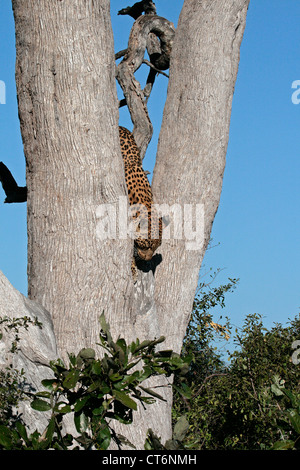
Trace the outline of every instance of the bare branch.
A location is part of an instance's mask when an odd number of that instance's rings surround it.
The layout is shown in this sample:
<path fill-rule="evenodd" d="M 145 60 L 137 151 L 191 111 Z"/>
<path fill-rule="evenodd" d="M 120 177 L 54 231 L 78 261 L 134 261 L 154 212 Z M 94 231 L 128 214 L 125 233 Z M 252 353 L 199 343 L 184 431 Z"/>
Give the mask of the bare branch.
<path fill-rule="evenodd" d="M 151 62 L 146 59 L 144 59 L 142 63 L 146 64 L 147 65 L 155 71 L 156 73 L 161 74 L 168 78 L 169 78 L 169 75 L 155 67 Z"/>
<path fill-rule="evenodd" d="M 123 49 L 125 50 L 122 50 L 115 54 L 115 60 L 117 60 L 124 56 L 127 52 L 127 49 Z"/>
<path fill-rule="evenodd" d="M 134 74 L 144 61 L 144 55 L 146 50 L 152 43 L 152 48 L 149 55 L 152 66 L 159 70 L 168 68 L 173 41 L 175 34 L 175 29 L 172 23 L 165 19 L 156 15 L 143 15 L 136 20 L 131 31 L 128 43 L 128 47 L 123 59 L 117 67 L 116 77 L 123 91 L 131 117 L 134 126 L 133 133 L 141 154 L 141 158 L 144 157 L 147 147 L 151 139 L 153 130 L 146 106 L 145 94 L 142 90 L 139 82 L 135 79 Z M 157 71 L 151 69 L 147 80 L 146 91 L 149 97 L 149 90 L 151 91 Z M 160 44 L 160 54 L 158 48 L 153 39 L 149 43 L 149 37 L 152 33 L 160 39 L 155 38 Z M 151 52 L 155 53 L 156 61 L 151 60 Z"/>
<path fill-rule="evenodd" d="M 0 162 L 0 181 L 2 185 L 4 191 L 6 195 L 5 203 L 17 203 L 26 202 L 27 198 L 27 188 L 18 186 L 14 178 L 9 170 L 4 163 Z"/>

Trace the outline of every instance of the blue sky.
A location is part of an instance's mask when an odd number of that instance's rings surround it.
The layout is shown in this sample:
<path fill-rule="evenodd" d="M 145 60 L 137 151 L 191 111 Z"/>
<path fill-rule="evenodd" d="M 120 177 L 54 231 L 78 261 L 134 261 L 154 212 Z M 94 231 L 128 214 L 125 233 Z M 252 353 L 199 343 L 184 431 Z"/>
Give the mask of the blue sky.
<path fill-rule="evenodd" d="M 300 137 L 300 106 L 292 103 L 292 83 L 300 78 L 300 54 L 299 50 L 300 34 L 300 2 L 296 0 L 251 0 L 243 43 L 241 49 L 241 59 L 234 97 L 226 168 L 220 204 L 213 227 L 212 236 L 215 247 L 207 251 L 202 271 L 221 269 L 215 284 L 227 282 L 228 277 L 240 278 L 240 283 L 235 292 L 227 297 L 225 315 L 229 316 L 234 325 L 240 326 L 248 313 L 261 313 L 268 328 L 275 322 L 285 323 L 299 313 L 300 258 L 299 241 L 300 224 L 299 217 Z M 6 104 L 0 104 L 0 159 L 9 167 L 20 185 L 25 185 L 25 164 L 19 126 L 14 75 L 15 52 L 14 27 L 10 0 L 2 0 L 0 7 L 0 79 L 6 84 Z M 26 295 L 27 291 L 26 269 L 27 261 L 26 204 L 4 205 L 3 201 L 5 196 L 0 187 L 0 268 L 16 288 Z M 154 135 L 144 162 L 145 169 L 152 171 L 167 88 L 167 78 L 159 76 L 149 102 L 149 113 L 154 126 Z M 118 10 L 134 2 L 119 0 L 111 0 L 111 7 L 116 51 L 124 49 L 133 20 L 116 14 Z M 158 14 L 176 23 L 184 0 L 156 0 Z M 131 121 L 125 108 L 120 113 L 120 124 L 131 128 Z M 144 65 L 138 76 L 142 78 L 147 69 Z"/>

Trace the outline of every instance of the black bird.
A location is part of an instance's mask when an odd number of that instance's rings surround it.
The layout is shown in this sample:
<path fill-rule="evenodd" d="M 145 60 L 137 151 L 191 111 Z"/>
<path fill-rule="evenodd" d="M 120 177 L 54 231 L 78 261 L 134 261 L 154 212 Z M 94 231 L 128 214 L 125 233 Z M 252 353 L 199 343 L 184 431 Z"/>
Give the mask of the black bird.
<path fill-rule="evenodd" d="M 14 178 L 8 168 L 0 161 L 0 181 L 2 185 L 4 191 L 6 195 L 5 203 L 17 203 L 26 202 L 27 198 L 27 187 L 22 187 L 18 186 Z"/>

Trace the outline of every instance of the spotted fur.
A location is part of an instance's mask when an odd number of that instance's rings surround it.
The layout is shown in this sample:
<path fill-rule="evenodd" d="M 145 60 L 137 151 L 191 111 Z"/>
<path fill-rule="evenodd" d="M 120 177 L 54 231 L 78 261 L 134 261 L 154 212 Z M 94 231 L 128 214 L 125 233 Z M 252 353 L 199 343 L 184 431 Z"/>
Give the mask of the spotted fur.
<path fill-rule="evenodd" d="M 136 234 L 134 242 L 134 257 L 132 265 L 132 272 L 135 280 L 137 274 L 136 261 L 140 260 L 145 261 L 150 261 L 156 249 L 160 246 L 162 238 L 162 219 L 158 215 L 153 205 L 153 198 L 150 184 L 146 174 L 143 169 L 140 154 L 132 133 L 124 127 L 119 127 L 120 143 L 123 158 L 125 173 L 125 177 L 130 205 L 133 210 L 132 216 L 136 229 Z"/>

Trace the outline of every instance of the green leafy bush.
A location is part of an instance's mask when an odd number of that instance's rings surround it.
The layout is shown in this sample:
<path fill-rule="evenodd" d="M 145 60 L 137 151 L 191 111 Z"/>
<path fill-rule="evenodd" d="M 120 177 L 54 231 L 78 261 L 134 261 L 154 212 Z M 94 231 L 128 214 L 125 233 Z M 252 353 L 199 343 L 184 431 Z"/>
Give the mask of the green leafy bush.
<path fill-rule="evenodd" d="M 6 367 L 0 370 L 0 422 L 2 425 L 13 426 L 16 418 L 15 418 L 13 410 L 24 397 L 23 388 L 25 377 L 23 370 L 20 371 L 15 369 L 12 364 L 8 364 Z M 20 330 L 24 329 L 26 330 L 31 326 L 36 326 L 41 328 L 41 324 L 35 319 L 33 320 L 28 317 L 12 318 L 5 316 L 0 318 L 0 341 L 5 334 L 10 334 L 11 342 L 8 352 L 14 354 L 19 350 L 20 334 Z"/>
<path fill-rule="evenodd" d="M 228 284 L 215 289 L 210 288 L 195 301 L 192 323 L 189 327 L 184 345 L 184 352 L 192 355 L 191 367 L 187 377 L 192 396 L 191 400 L 184 399 L 175 393 L 173 419 L 185 413 L 191 426 L 183 445 L 195 449 L 222 450 L 238 450 L 271 449 L 276 441 L 276 446 L 283 448 L 290 445 L 298 448 L 297 432 L 299 409 L 294 406 L 300 391 L 300 368 L 291 361 L 293 341 L 300 339 L 300 317 L 298 316 L 285 327 L 277 323 L 269 330 L 264 327 L 262 318 L 259 314 L 248 315 L 241 330 L 236 330 L 234 338 L 235 348 L 229 355 L 229 361 L 225 362 L 220 350 L 216 346 L 215 336 L 232 330 L 230 323 L 225 323 L 224 328 L 217 329 L 212 326 L 212 307 L 224 307 L 224 295 L 235 287 L 231 279 Z M 271 387 L 275 376 L 279 376 L 289 392 L 284 392 L 282 397 L 276 397 Z M 288 393 L 295 397 L 292 409 L 288 405 Z"/>
<path fill-rule="evenodd" d="M 106 350 L 102 358 L 96 358 L 95 350 L 90 348 L 82 349 L 76 356 L 70 353 L 68 367 L 59 359 L 49 364 L 55 377 L 41 381 L 46 390 L 35 393 L 31 404 L 32 408 L 41 412 L 49 412 L 49 421 L 45 430 L 41 435 L 37 430 L 29 436 L 23 423 L 18 422 L 14 430 L 5 425 L 0 426 L 0 447 L 7 449 L 64 449 L 76 448 L 105 450 L 110 446 L 112 439 L 120 449 L 124 444 L 134 446 L 122 436 L 115 433 L 111 423 L 116 420 L 125 424 L 131 424 L 133 419 L 133 412 L 137 410 L 138 403 L 145 404 L 151 404 L 157 399 L 164 399 L 156 390 L 145 387 L 144 382 L 151 377 L 161 375 L 169 377 L 175 373 L 182 377 L 187 371 L 187 360 L 169 350 L 156 350 L 157 345 L 164 341 L 163 337 L 153 340 L 148 340 L 141 342 L 137 340 L 128 345 L 122 337 L 113 342 L 110 331 L 103 314 L 100 319 L 101 326 L 100 337 L 100 345 Z M 77 436 L 67 435 L 62 434 L 62 418 L 69 413 L 73 415 Z M 177 390 L 186 395 L 186 389 L 177 384 Z"/>

